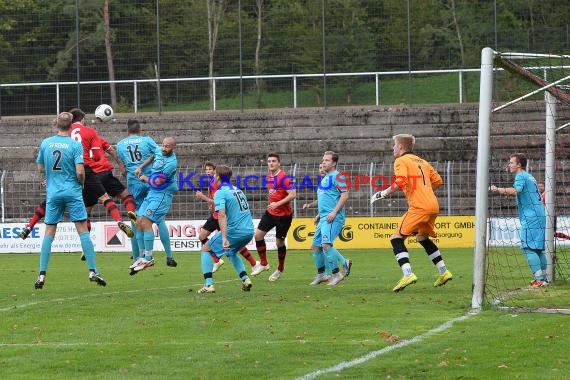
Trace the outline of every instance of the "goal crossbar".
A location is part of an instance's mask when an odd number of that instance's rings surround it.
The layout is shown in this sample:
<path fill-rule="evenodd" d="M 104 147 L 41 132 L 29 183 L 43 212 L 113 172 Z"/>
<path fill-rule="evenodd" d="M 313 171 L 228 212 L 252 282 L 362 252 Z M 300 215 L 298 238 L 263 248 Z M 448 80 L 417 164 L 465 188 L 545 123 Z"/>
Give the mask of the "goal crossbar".
<path fill-rule="evenodd" d="M 566 77 L 535 90 L 520 97 L 506 103 L 500 106 L 493 109 L 492 112 L 495 112 L 508 107 L 513 104 L 525 99 L 536 94 L 546 90 L 552 93 L 549 89 L 561 83 L 570 79 L 570 75 Z M 567 96 L 569 95 L 567 94 L 563 93 Z M 547 83 L 549 82 L 544 82 Z"/>
<path fill-rule="evenodd" d="M 505 52 L 495 52 L 495 57 L 502 57 L 510 59 L 519 59 L 546 58 L 550 59 L 555 58 L 566 59 L 570 59 L 570 55 L 545 54 L 531 53 L 525 53 Z"/>
<path fill-rule="evenodd" d="M 569 105 L 570 105 L 570 95 L 562 90 L 556 87 L 556 84 L 561 83 L 569 79 L 570 79 L 570 75 L 556 82 L 551 83 L 531 72 L 525 69 L 519 65 L 499 54 L 495 54 L 494 61 L 495 64 L 512 73 L 517 74 L 522 78 L 529 82 L 543 88 L 538 91 L 546 90 L 559 100 Z"/>

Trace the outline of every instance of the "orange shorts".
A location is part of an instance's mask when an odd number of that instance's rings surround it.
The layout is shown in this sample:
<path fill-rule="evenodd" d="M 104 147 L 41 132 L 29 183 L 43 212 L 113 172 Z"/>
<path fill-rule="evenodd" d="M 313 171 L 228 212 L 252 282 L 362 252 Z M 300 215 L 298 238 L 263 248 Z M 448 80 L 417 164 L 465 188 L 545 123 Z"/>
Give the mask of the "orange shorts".
<path fill-rule="evenodd" d="M 415 235 L 436 237 L 437 236 L 434 230 L 435 223 L 438 213 L 434 213 L 432 214 L 423 212 L 407 211 L 402 217 L 395 232 L 396 233 L 404 237 Z"/>

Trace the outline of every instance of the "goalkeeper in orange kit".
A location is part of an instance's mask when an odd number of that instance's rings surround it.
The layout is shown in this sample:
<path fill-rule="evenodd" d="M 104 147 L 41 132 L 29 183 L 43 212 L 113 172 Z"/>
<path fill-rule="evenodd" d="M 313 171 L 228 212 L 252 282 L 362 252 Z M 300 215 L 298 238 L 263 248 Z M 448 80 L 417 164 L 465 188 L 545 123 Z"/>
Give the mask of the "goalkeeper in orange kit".
<path fill-rule="evenodd" d="M 422 245 L 432 262 L 438 270 L 439 275 L 434 284 L 435 287 L 444 285 L 454 277 L 447 268 L 438 247 L 429 237 L 437 237 L 434 228 L 436 219 L 439 213 L 439 205 L 434 190 L 441 186 L 443 182 L 437 171 L 427 162 L 412 152 L 415 142 L 415 137 L 408 134 L 400 134 L 393 137 L 394 142 L 393 151 L 395 159 L 394 166 L 395 182 L 386 189 L 378 192 L 372 196 L 371 203 L 384 198 L 401 188 L 404 193 L 408 203 L 408 210 L 402 217 L 391 238 L 391 244 L 397 261 L 404 275 L 392 290 L 398 292 L 417 281 L 417 276 L 413 273 L 404 239 L 410 236 L 416 235 L 418 243 Z"/>

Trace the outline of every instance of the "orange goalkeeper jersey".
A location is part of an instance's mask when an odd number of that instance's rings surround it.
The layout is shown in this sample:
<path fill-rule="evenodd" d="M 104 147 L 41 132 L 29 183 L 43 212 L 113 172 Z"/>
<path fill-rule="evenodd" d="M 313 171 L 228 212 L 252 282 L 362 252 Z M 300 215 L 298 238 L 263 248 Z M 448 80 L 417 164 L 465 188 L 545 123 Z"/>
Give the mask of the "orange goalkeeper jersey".
<path fill-rule="evenodd" d="M 441 177 L 437 171 L 426 161 L 412 153 L 408 152 L 397 158 L 394 163 L 394 168 L 395 176 L 394 181 L 403 191 L 407 199 L 410 210 L 423 211 L 429 213 L 439 213 L 439 206 L 437 198 L 434 193 L 432 185 L 436 188 L 440 186 L 443 182 Z"/>

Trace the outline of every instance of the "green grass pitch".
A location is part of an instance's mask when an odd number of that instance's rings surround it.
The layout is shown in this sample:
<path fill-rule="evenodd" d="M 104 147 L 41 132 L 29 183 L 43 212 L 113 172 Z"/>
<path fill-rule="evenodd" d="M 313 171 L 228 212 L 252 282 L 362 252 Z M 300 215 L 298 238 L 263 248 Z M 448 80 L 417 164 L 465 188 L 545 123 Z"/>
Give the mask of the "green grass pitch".
<path fill-rule="evenodd" d="M 433 287 L 437 272 L 423 251 L 411 250 L 411 261 L 419 282 L 396 294 L 390 291 L 402 275 L 390 250 L 347 250 L 342 253 L 355 261 L 350 277 L 335 287 L 308 285 L 315 273 L 310 251 L 289 251 L 285 271 L 278 283 L 266 280 L 276 265 L 276 252 L 267 253 L 273 269 L 254 278 L 252 292 L 244 293 L 229 260 L 216 275 L 216 294 L 196 294 L 202 283 L 198 253 L 177 253 L 178 268 L 166 268 L 164 254 L 156 253 L 156 266 L 129 277 L 129 254 L 98 254 L 98 267 L 108 285 L 104 288 L 88 282 L 86 264 L 79 260 L 79 254 L 53 254 L 44 289 L 34 290 L 38 264 L 38 254 L 0 254 L 0 373 L 3 379 L 41 378 L 46 379 L 291 379 L 295 378 L 346 379 L 398 378 L 403 379 L 483 379 L 514 378 L 570 379 L 570 371 L 567 350 L 570 346 L 569 317 L 564 315 L 518 314 L 486 310 L 462 320 L 454 320 L 466 315 L 470 307 L 473 257 L 472 249 L 448 249 L 442 251 L 447 265 L 454 275 L 454 280 L 439 289 Z M 340 371 L 330 369 L 340 365 Z"/>

